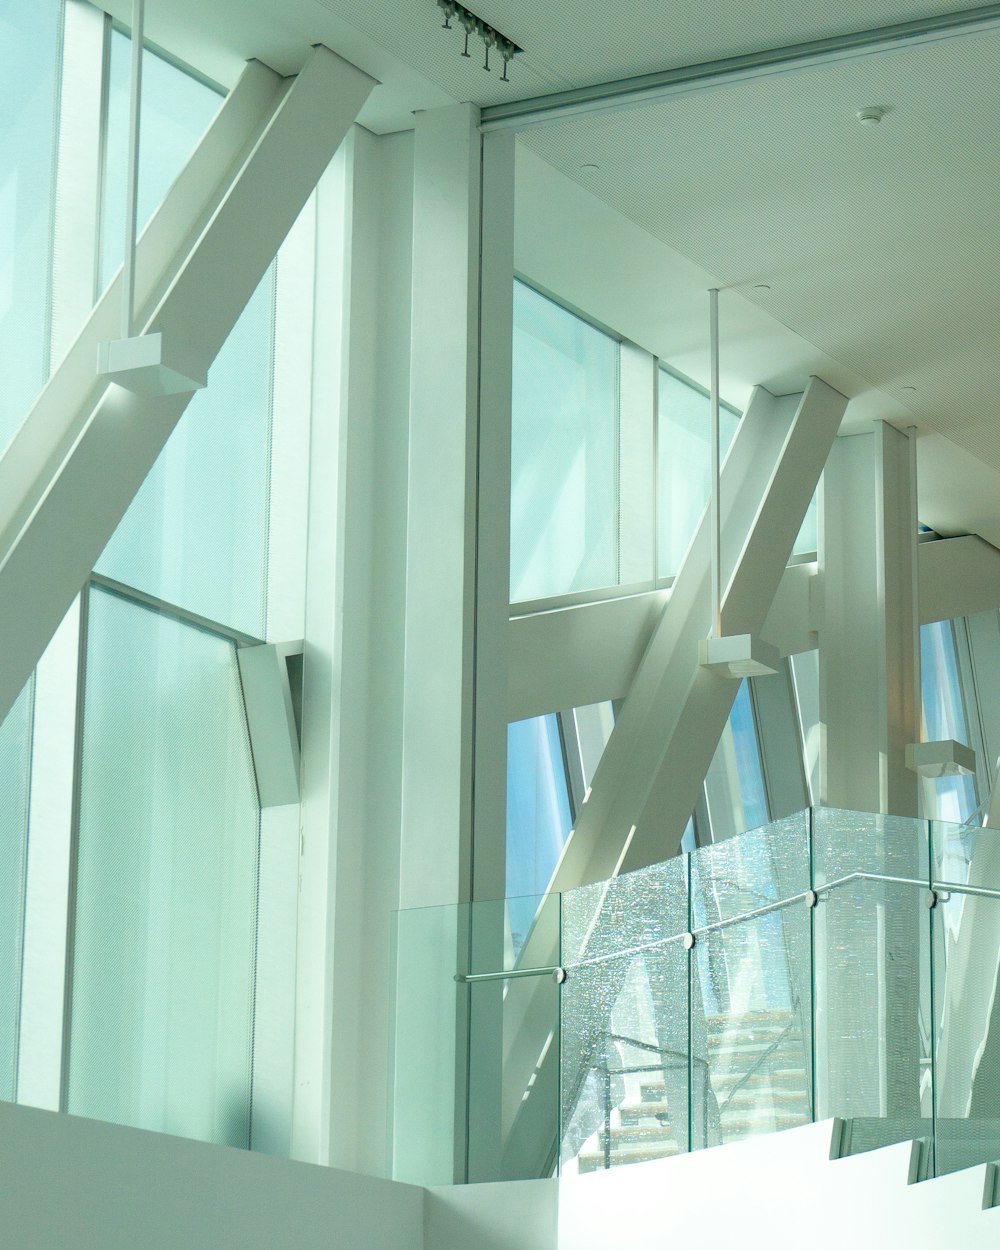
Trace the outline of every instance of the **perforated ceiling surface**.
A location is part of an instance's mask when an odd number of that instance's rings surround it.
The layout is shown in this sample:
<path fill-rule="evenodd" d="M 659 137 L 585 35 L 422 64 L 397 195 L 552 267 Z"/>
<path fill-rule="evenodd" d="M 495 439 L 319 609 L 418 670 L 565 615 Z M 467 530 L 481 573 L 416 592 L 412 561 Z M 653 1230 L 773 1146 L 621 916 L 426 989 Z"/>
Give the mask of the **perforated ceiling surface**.
<path fill-rule="evenodd" d="M 923 425 L 933 427 L 1000 470 L 1000 331 L 1000 237 L 996 226 L 1000 197 L 1000 36 L 963 39 L 706 92 L 640 110 L 608 114 L 528 132 L 521 141 L 614 207 L 748 297 L 824 351 L 903 402 Z M 855 111 L 872 103 L 890 110 L 879 126 L 863 127 Z"/>

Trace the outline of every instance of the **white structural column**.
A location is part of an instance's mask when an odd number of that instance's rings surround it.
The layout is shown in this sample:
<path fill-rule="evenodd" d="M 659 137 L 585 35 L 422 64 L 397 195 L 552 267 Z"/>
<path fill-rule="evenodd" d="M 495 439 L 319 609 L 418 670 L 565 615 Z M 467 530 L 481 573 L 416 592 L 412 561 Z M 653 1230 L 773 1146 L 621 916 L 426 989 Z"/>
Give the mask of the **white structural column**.
<path fill-rule="evenodd" d="M 569 888 L 664 859 L 676 850 L 737 691 L 737 684 L 698 666 L 698 644 L 712 625 L 708 514 L 702 518 L 661 620 L 648 645 L 595 776 L 590 797 L 581 813 L 556 876 L 556 888 Z M 760 387 L 755 391 L 723 469 L 722 506 L 723 623 L 727 633 L 758 633 L 765 621 L 797 533 L 846 406 L 844 397 L 816 378 L 803 395 L 776 399 Z"/>
<path fill-rule="evenodd" d="M 418 115 L 415 133 L 412 317 L 405 644 L 402 845 L 400 901 L 404 907 L 464 901 L 472 895 L 473 761 L 475 748 L 477 636 L 477 486 L 480 373 L 479 265 L 482 157 L 477 108 L 461 105 Z M 485 260 L 504 242 L 492 239 Z M 477 787 L 489 784 L 477 775 Z"/>
<path fill-rule="evenodd" d="M 480 137 L 476 109 L 464 104 L 419 115 L 415 135 L 412 319 L 405 642 L 401 906 L 461 902 L 473 896 L 502 898 L 506 708 L 506 662 L 509 566 L 510 383 L 513 262 L 513 141 L 508 137 Z"/>
<path fill-rule="evenodd" d="M 136 278 L 137 323 L 147 331 L 184 343 L 207 370 L 372 87 L 373 80 L 326 49 L 316 48 L 300 74 L 289 83 L 257 63 L 250 65 L 139 243 Z M 0 716 L 5 715 L 187 405 L 189 395 L 146 400 L 109 384 L 95 372 L 99 345 L 117 336 L 120 307 L 120 276 L 101 300 L 0 462 Z"/>
<path fill-rule="evenodd" d="M 509 430 L 513 255 L 513 143 L 510 136 L 480 137 L 476 108 L 464 104 L 418 115 L 415 129 L 405 646 L 399 903 L 404 908 L 504 897 L 506 667 L 509 565 Z M 398 1106 L 393 1128 L 394 1175 L 407 1176 L 408 1159 L 432 1166 L 445 1179 L 466 1175 L 464 1126 L 470 1113 L 481 1123 L 499 1124 L 499 1021 L 494 1018 L 494 1063 L 474 1081 L 478 1105 L 466 1105 L 463 1055 L 471 1002 L 457 992 L 450 973 L 467 970 L 471 959 L 494 962 L 502 956 L 502 928 L 472 934 L 466 912 L 444 917 L 442 933 L 422 935 L 435 947 L 425 964 L 443 971 L 433 987 L 415 985 L 402 957 L 417 954 L 415 930 L 401 937 L 401 957 L 396 967 L 398 1012 L 418 1029 L 396 1039 L 395 1069 L 398 1088 L 423 1092 L 422 1102 Z M 450 1064 L 441 1056 L 441 1040 L 453 1019 L 456 1048 Z"/>
<path fill-rule="evenodd" d="M 828 806 L 908 817 L 917 816 L 918 778 L 905 768 L 905 746 L 919 739 L 919 644 L 917 598 L 917 527 L 909 438 L 879 421 L 871 432 L 837 439 L 824 476 L 820 513 L 819 568 L 821 603 L 819 646 L 821 748 L 821 801 Z M 913 1006 L 921 994 L 920 945 L 927 940 L 917 893 L 900 886 L 870 887 L 867 896 L 877 917 L 865 954 L 848 969 L 836 955 L 858 914 L 834 898 L 819 908 L 816 921 L 817 1105 L 821 1115 L 833 1106 L 845 1117 L 878 1108 L 883 1115 L 915 1118 L 920 1113 L 920 1036 L 913 1022 Z M 885 872 L 902 876 L 924 876 L 927 855 L 919 836 L 887 822 L 884 834 L 872 830 L 872 853 Z M 844 1019 L 844 1012 L 893 1040 L 875 1071 L 863 1044 L 864 1029 L 826 1027 L 827 1012 Z"/>
<path fill-rule="evenodd" d="M 919 635 L 917 595 L 917 532 L 916 503 L 911 482 L 909 437 L 880 421 L 871 433 L 837 438 L 826 469 L 821 502 L 819 569 L 822 603 L 820 646 L 821 786 L 824 805 L 911 817 L 917 814 L 918 777 L 904 767 L 905 745 L 919 740 Z"/>

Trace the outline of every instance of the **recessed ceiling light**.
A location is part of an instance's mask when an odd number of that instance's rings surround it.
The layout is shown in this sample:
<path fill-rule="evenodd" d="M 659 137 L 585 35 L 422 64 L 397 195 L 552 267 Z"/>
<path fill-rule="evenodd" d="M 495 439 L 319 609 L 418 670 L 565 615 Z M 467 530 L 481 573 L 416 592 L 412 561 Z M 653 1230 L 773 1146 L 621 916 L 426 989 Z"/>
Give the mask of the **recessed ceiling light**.
<path fill-rule="evenodd" d="M 597 172 L 600 168 L 597 164 L 591 163 L 584 163 L 580 168 L 582 173 L 591 174 Z"/>
<path fill-rule="evenodd" d="M 863 125 L 869 127 L 875 126 L 879 124 L 886 114 L 888 110 L 881 106 L 867 106 L 857 111 L 856 116 L 859 122 Z"/>

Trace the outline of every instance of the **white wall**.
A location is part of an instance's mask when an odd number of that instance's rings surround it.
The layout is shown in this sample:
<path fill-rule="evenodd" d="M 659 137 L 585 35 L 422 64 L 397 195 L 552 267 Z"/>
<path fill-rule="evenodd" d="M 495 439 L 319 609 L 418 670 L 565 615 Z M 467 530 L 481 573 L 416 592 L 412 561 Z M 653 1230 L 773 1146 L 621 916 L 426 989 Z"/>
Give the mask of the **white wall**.
<path fill-rule="evenodd" d="M 417 1187 L 2 1103 L 0 1115 L 0 1243 L 12 1250 L 246 1250 L 421 1250 L 424 1192 Z"/>

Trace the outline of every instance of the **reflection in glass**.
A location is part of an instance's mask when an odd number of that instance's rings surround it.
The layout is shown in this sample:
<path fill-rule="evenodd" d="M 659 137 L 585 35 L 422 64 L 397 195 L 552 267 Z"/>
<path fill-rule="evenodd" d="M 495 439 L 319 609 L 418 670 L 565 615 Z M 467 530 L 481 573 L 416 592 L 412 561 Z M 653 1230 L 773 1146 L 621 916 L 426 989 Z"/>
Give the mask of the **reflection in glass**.
<path fill-rule="evenodd" d="M 960 682 L 952 621 L 940 621 L 920 626 L 922 719 L 922 741 L 954 740 L 968 745 L 968 733 Z M 968 819 L 978 806 L 975 779 L 967 774 L 921 780 L 926 808 L 938 819 L 956 822 Z"/>
<path fill-rule="evenodd" d="M 704 783 L 712 840 L 718 842 L 737 834 L 766 824 L 769 818 L 762 766 L 748 684 L 742 680 L 730 714 Z"/>
<path fill-rule="evenodd" d="M 511 940 L 515 953 L 520 952 L 533 920 L 536 896 L 543 894 L 548 888 L 571 827 L 571 815 L 563 754 L 556 715 L 551 714 L 510 724 L 508 729 L 506 889 L 510 910 Z"/>

